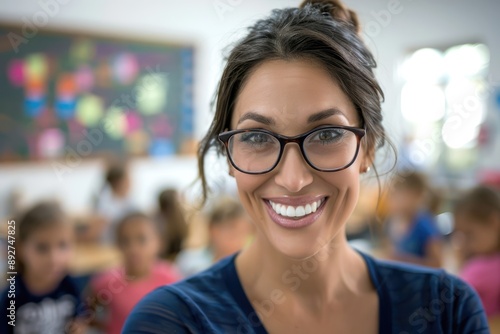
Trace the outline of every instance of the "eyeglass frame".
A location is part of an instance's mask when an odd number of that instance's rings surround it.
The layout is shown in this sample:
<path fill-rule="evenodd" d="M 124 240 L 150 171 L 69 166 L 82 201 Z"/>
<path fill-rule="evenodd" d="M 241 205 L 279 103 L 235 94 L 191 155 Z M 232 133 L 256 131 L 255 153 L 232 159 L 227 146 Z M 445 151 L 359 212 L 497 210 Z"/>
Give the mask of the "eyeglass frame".
<path fill-rule="evenodd" d="M 309 166 L 315 170 L 322 172 L 337 172 L 349 168 L 354 163 L 358 156 L 361 140 L 366 134 L 366 129 L 362 128 L 346 126 L 342 126 L 327 126 L 315 128 L 299 135 L 290 137 L 278 134 L 265 129 L 241 129 L 226 131 L 218 134 L 218 140 L 224 145 L 229 160 L 232 166 L 237 170 L 243 173 L 253 175 L 259 175 L 268 173 L 275 169 L 280 162 L 282 158 L 285 147 L 288 143 L 297 143 L 300 149 L 302 156 Z M 345 166 L 333 169 L 322 169 L 315 166 L 309 161 L 304 149 L 304 140 L 311 134 L 322 129 L 340 129 L 352 132 L 356 137 L 357 141 L 355 154 L 351 161 Z M 266 170 L 257 172 L 251 172 L 245 171 L 235 165 L 229 150 L 229 141 L 232 136 L 246 132 L 258 132 L 267 134 L 277 139 L 280 145 L 280 150 L 276 161 L 273 166 Z"/>

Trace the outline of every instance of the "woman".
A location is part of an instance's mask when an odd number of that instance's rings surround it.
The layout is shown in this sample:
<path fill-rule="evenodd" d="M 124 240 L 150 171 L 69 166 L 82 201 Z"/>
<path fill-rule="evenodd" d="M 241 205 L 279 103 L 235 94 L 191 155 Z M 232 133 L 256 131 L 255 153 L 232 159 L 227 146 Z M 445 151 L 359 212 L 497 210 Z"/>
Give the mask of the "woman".
<path fill-rule="evenodd" d="M 379 261 L 350 248 L 345 238 L 345 224 L 357 202 L 360 175 L 368 171 L 373 161 L 376 148 L 384 143 L 380 101 L 383 94 L 373 74 L 374 59 L 360 38 L 356 15 L 336 1 L 305 1 L 300 7 L 273 11 L 270 17 L 256 23 L 230 53 L 217 93 L 216 115 L 199 151 L 200 176 L 205 186 L 204 156 L 212 146 L 225 153 L 230 165 L 230 174 L 235 178 L 242 203 L 256 225 L 255 241 L 238 254 L 222 260 L 206 271 L 174 285 L 160 288 L 141 301 L 127 321 L 124 333 L 414 333 L 488 333 L 485 315 L 477 296 L 465 283 L 441 271 Z"/>

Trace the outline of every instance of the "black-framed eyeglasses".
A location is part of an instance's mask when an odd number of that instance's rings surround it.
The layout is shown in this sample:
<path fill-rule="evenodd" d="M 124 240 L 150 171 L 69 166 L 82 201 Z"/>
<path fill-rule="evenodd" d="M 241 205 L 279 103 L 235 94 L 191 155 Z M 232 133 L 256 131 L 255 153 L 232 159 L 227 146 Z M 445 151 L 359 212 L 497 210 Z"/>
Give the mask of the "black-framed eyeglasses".
<path fill-rule="evenodd" d="M 295 142 L 299 146 L 304 159 L 313 169 L 324 172 L 336 172 L 347 168 L 353 164 L 357 157 L 361 140 L 366 133 L 366 129 L 346 126 L 325 126 L 313 129 L 303 134 L 292 137 L 283 136 L 264 129 L 243 129 L 224 132 L 219 134 L 218 138 L 225 146 L 229 160 L 233 167 L 239 171 L 248 174 L 263 174 L 271 171 L 279 164 L 286 144 Z"/>

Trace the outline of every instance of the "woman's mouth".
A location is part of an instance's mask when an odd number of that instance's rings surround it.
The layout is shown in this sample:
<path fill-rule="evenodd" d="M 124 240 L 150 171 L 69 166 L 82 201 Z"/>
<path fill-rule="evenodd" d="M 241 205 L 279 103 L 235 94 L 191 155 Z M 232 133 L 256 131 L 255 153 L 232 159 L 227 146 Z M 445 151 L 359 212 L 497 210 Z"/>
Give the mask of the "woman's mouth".
<path fill-rule="evenodd" d="M 324 200 L 324 198 L 305 205 L 295 206 L 281 204 L 270 201 L 269 202 L 276 213 L 282 216 L 291 218 L 298 217 L 302 217 L 312 213 L 316 212 Z"/>
<path fill-rule="evenodd" d="M 288 228 L 298 228 L 308 226 L 315 222 L 322 213 L 327 197 L 315 197 L 317 198 L 301 199 L 284 198 L 282 199 L 268 199 L 264 200 L 268 212 L 272 220 L 280 226 Z"/>

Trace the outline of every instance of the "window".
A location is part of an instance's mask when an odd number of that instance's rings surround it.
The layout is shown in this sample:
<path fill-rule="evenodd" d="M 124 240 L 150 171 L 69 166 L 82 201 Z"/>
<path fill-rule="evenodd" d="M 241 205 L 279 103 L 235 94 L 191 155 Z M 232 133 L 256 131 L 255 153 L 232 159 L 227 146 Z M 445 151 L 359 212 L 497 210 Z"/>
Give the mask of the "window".
<path fill-rule="evenodd" d="M 462 44 L 443 50 L 428 48 L 420 49 L 410 54 L 401 65 L 400 72 L 403 82 L 401 94 L 401 111 L 407 126 L 406 137 L 401 156 L 408 163 L 418 168 L 438 168 L 446 173 L 469 170 L 475 166 L 480 126 L 486 115 L 486 99 L 487 85 L 486 80 L 489 62 L 489 50 L 484 44 Z"/>

